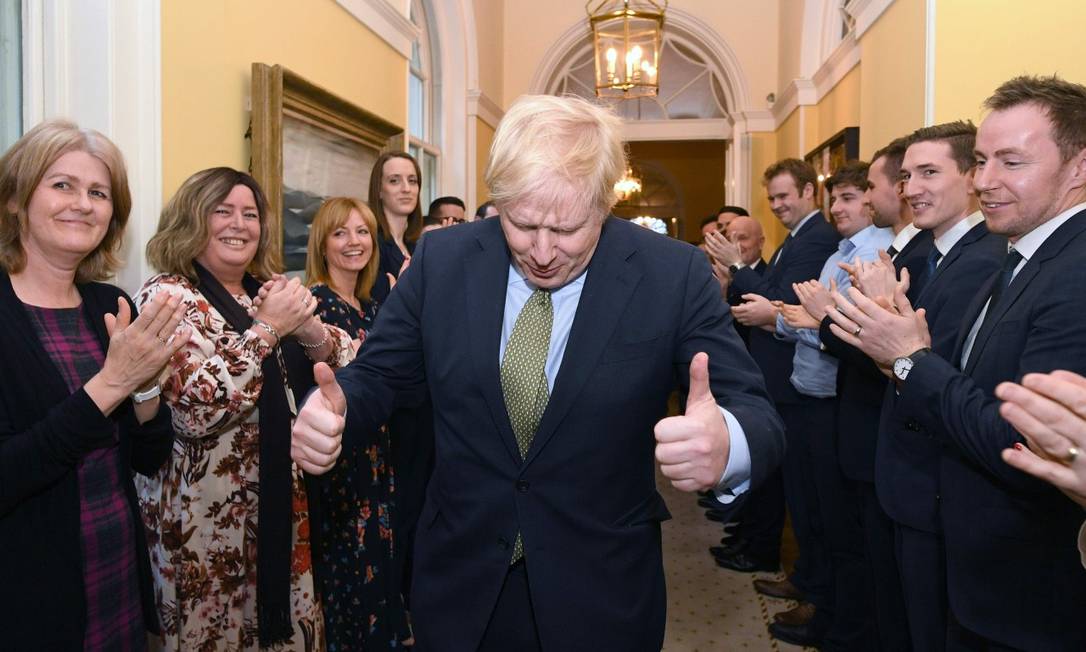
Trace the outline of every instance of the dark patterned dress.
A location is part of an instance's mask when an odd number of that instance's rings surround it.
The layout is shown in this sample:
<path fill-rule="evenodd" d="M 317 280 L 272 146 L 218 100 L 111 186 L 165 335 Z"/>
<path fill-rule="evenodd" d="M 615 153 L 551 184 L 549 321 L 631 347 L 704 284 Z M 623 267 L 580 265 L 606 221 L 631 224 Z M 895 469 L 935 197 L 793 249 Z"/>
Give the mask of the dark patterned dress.
<path fill-rule="evenodd" d="M 388 444 L 387 428 L 376 432 L 360 433 L 364 445 L 345 448 L 336 466 L 323 477 L 321 552 L 315 558 L 325 620 L 328 652 L 395 649 L 410 635 L 401 596 L 401 585 L 393 556 L 393 532 L 391 527 L 394 487 L 393 472 L 386 459 Z M 337 326 L 363 342 L 376 317 L 377 305 L 372 300 L 360 312 L 325 285 L 315 285 L 310 289 L 318 302 L 317 315 L 327 324 Z"/>
<path fill-rule="evenodd" d="M 141 605 L 136 551 L 133 545 L 136 523 L 124 494 L 119 444 L 116 438 L 112 446 L 95 450 L 80 461 L 77 469 L 80 504 L 80 533 L 83 569 L 83 588 L 86 606 L 86 625 L 82 648 L 87 651 L 143 651 L 148 647 Z M 58 309 L 43 308 L 24 304 L 44 348 L 64 379 L 70 391 L 75 392 L 100 370 L 104 363 L 104 354 L 96 336 L 84 317 L 82 308 Z M 56 587 L 60 590 L 69 590 L 73 587 Z"/>

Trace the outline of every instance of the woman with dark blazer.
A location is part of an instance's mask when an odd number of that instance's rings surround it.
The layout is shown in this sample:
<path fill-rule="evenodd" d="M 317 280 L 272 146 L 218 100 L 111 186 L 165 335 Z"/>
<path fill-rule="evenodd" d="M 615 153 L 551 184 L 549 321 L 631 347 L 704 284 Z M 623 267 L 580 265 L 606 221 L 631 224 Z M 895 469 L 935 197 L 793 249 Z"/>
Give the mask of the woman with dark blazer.
<path fill-rule="evenodd" d="M 421 171 L 417 162 L 410 154 L 400 151 L 391 151 L 381 155 L 372 169 L 369 186 L 369 205 L 377 220 L 378 232 L 377 244 L 380 257 L 379 271 L 372 294 L 378 304 L 384 302 L 399 276 L 409 263 L 417 241 L 422 233 L 422 217 L 420 201 Z"/>
<path fill-rule="evenodd" d="M 171 355 L 189 338 L 186 330 L 177 330 L 181 315 L 177 298 L 160 295 L 134 321 L 135 307 L 121 289 L 99 282 L 118 266 L 116 255 L 131 204 L 123 161 L 117 148 L 100 134 L 62 121 L 48 121 L 29 131 L 0 160 L 0 313 L 0 576 L 0 632 L 5 650 L 145 650 L 148 631 L 158 631 L 148 556 L 132 480 L 133 473 L 152 474 L 168 459 L 173 441 L 169 411 L 159 402 L 157 378 Z"/>

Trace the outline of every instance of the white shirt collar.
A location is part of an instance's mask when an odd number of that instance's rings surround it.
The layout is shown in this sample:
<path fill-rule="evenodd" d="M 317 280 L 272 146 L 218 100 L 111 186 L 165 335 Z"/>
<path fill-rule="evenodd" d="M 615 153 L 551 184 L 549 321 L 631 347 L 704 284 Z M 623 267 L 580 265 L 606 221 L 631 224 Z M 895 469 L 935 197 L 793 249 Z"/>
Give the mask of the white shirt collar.
<path fill-rule="evenodd" d="M 897 234 L 891 244 L 891 245 L 899 254 L 908 244 L 921 230 L 912 223 L 910 222 Z"/>
<path fill-rule="evenodd" d="M 1028 261 L 1052 234 L 1069 219 L 1074 215 L 1086 208 L 1086 203 L 1079 203 L 1036 227 L 1031 231 L 1019 238 L 1017 242 L 1011 244 L 1011 247 L 1022 255 Z"/>
<path fill-rule="evenodd" d="M 795 234 L 815 215 L 819 212 L 819 209 L 816 209 L 810 213 L 803 218 L 799 223 L 790 230 L 789 237 Z"/>
<path fill-rule="evenodd" d="M 945 256 L 966 233 L 985 219 L 981 211 L 977 211 L 961 220 L 940 237 L 934 240 L 934 245 L 938 250 L 941 256 Z"/>

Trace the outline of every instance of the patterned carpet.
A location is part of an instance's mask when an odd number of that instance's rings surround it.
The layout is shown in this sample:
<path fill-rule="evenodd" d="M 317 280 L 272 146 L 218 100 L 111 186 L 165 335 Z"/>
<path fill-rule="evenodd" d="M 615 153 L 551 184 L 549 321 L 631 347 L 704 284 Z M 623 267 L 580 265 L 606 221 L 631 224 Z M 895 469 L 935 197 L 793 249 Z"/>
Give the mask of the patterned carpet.
<path fill-rule="evenodd" d="M 767 574 L 745 574 L 718 568 L 707 549 L 718 544 L 722 534 L 721 525 L 704 519 L 704 510 L 696 505 L 697 496 L 675 491 L 665 479 L 658 477 L 658 486 L 674 518 L 663 525 L 663 546 L 668 595 L 668 619 L 664 647 L 665 652 L 715 652 L 735 650 L 795 652 L 804 649 L 777 641 L 768 635 L 767 628 L 773 614 L 794 607 L 795 602 L 764 597 L 754 591 L 751 582 L 756 577 L 775 577 Z M 794 555 L 790 542 L 786 541 L 785 556 L 786 565 Z"/>

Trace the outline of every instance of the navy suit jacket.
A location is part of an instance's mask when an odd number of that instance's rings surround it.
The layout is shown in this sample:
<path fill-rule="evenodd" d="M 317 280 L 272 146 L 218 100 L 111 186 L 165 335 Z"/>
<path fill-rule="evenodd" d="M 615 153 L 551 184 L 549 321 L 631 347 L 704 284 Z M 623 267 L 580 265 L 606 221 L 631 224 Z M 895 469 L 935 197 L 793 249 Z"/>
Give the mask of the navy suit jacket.
<path fill-rule="evenodd" d="M 666 606 L 659 523 L 671 517 L 655 486 L 654 425 L 667 414 L 668 396 L 675 387 L 685 390 L 690 360 L 700 350 L 709 354 L 712 395 L 742 423 L 750 448 L 754 486 L 778 464 L 783 454 L 783 429 L 765 391 L 761 375 L 732 327 L 731 317 L 702 251 L 613 217 L 608 218 L 590 263 L 560 370 L 533 444 L 522 462 L 502 397 L 498 359 L 510 257 L 498 220 L 484 220 L 433 232 L 421 241 L 410 266 L 386 302 L 359 358 L 337 374 L 349 401 L 347 418 L 374 427 L 402 397 L 412 399 L 428 386 L 434 409 L 436 459 L 417 533 L 411 610 L 420 649 L 475 652 L 508 571 L 515 534 L 522 532 L 533 607 L 544 650 L 658 650 L 662 645 Z"/>
<path fill-rule="evenodd" d="M 750 328 L 736 321 L 733 326 L 749 349 Z M 730 306 L 735 306 L 743 303 L 742 297 L 729 286 L 727 296 L 727 300 Z M 767 263 L 763 259 L 759 259 L 750 269 L 754 272 L 760 275 L 764 273 L 767 267 Z"/>
<path fill-rule="evenodd" d="M 820 325 L 820 339 L 827 351 L 839 359 L 837 382 L 838 405 L 836 443 L 839 464 L 844 475 L 851 480 L 874 483 L 875 451 L 879 420 L 887 379 L 867 355 L 836 337 L 828 326 L 833 322 L 827 316 Z M 923 286 L 926 258 L 932 246 L 933 239 L 930 231 L 921 231 L 912 237 L 894 260 L 895 270 L 909 269 L 911 281 L 907 296 L 914 303 Z"/>
<path fill-rule="evenodd" d="M 759 294 L 770 300 L 779 300 L 792 304 L 798 303 L 792 284 L 819 278 L 822 267 L 829 256 L 836 251 L 841 238 L 832 225 L 828 223 L 821 212 L 817 212 L 794 234 L 788 237 L 771 259 L 770 263 L 763 273 L 759 274 L 748 268 L 738 270 L 733 277 L 731 287 L 739 296 L 749 293 Z M 789 381 L 793 370 L 794 342 L 776 338 L 774 333 L 755 327 L 750 333 L 749 346 L 751 354 L 763 372 L 770 395 L 776 403 L 798 403 L 803 399 Z"/>
<path fill-rule="evenodd" d="M 957 620 L 970 630 L 1011 647 L 1034 650 L 1086 650 L 1086 620 L 1081 617 L 1086 598 L 1086 580 L 1074 542 L 1082 520 L 1082 510 L 1049 484 L 1010 467 L 999 457 L 1002 450 L 1024 440 L 998 413 L 999 403 L 992 392 L 1001 381 L 1018 380 L 1026 373 L 1066 369 L 1086 375 L 1086 307 L 1081 299 L 1086 280 L 1086 214 L 1083 210 L 1058 228 L 1021 269 L 978 334 L 965 370 L 957 367 L 967 334 L 990 295 L 996 275 L 980 289 L 962 315 L 961 327 L 951 358 L 931 354 L 919 359 L 900 389 L 898 409 L 941 438 L 948 447 L 940 466 L 941 515 L 945 540 L 949 601 Z"/>
<path fill-rule="evenodd" d="M 911 415 L 899 409 L 895 384 L 889 383 L 885 390 L 884 408 L 880 417 L 879 437 L 876 458 L 876 489 L 881 503 L 891 518 L 916 530 L 935 533 L 942 531 L 939 521 L 939 471 L 944 439 L 939 433 L 930 431 Z M 967 306 L 978 292 L 999 270 L 1007 250 L 1007 238 L 989 232 L 986 224 L 982 221 L 964 235 L 945 256 L 914 303 L 915 308 L 925 308 L 933 352 L 950 360 L 964 319 L 962 307 Z"/>

